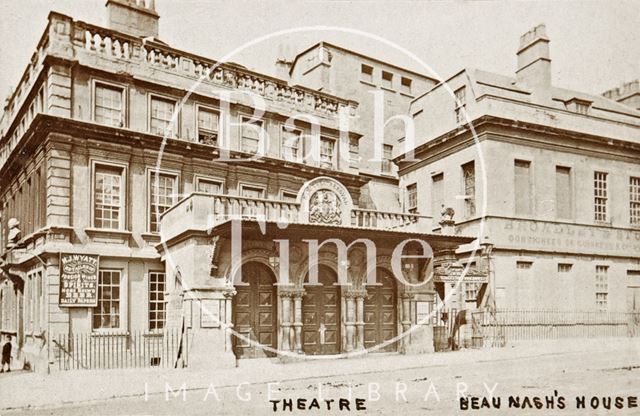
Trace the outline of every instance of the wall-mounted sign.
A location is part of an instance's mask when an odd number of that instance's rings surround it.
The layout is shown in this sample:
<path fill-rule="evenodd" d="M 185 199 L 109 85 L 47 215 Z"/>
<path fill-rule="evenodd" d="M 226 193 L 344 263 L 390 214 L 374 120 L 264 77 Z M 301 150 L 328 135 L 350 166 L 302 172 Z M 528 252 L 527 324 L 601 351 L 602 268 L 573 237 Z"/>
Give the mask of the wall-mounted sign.
<path fill-rule="evenodd" d="M 200 308 L 201 312 L 200 321 L 200 328 L 211 328 L 220 327 L 220 303 L 218 299 L 202 299 L 200 302 Z"/>
<path fill-rule="evenodd" d="M 99 256 L 95 255 L 77 254 L 66 254 L 60 253 L 60 280 L 59 303 L 60 307 L 96 307 L 98 299 L 98 270 Z"/>
<path fill-rule="evenodd" d="M 184 304 L 185 302 L 183 298 L 182 289 L 180 288 L 176 288 L 167 295 L 166 300 L 167 301 L 166 308 L 166 319 L 165 328 L 182 328 L 183 318 Z"/>
<path fill-rule="evenodd" d="M 474 268 L 467 269 L 463 266 L 459 265 L 451 265 L 449 266 L 439 267 L 434 271 L 433 282 L 438 283 L 455 283 L 459 282 L 468 283 L 488 283 L 488 275 L 486 272 L 482 272 Z"/>
<path fill-rule="evenodd" d="M 428 325 L 431 323 L 429 317 L 431 313 L 431 302 L 423 301 L 416 301 L 415 303 L 416 319 L 416 323 L 424 325 Z"/>

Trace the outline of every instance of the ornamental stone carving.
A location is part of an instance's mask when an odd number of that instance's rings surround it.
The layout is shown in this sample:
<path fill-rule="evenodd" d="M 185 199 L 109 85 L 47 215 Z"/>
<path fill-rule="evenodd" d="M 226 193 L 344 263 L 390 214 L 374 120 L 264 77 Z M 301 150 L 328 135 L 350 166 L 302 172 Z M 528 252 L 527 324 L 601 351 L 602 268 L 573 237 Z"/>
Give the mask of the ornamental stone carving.
<path fill-rule="evenodd" d="M 6 246 L 7 249 L 10 249 L 16 246 L 21 237 L 20 222 L 15 218 L 10 218 L 8 221 L 8 229 L 9 227 L 8 236 L 8 242 Z"/>
<path fill-rule="evenodd" d="M 336 194 L 330 190 L 319 190 L 312 195 L 309 204 L 309 223 L 333 224 L 338 225 L 342 224 L 342 205 Z"/>
<path fill-rule="evenodd" d="M 328 177 L 319 177 L 309 181 L 300 189 L 297 200 L 300 204 L 300 222 L 349 226 L 351 223 L 351 213 L 353 206 L 353 202 L 350 194 L 346 187 L 336 180 Z"/>

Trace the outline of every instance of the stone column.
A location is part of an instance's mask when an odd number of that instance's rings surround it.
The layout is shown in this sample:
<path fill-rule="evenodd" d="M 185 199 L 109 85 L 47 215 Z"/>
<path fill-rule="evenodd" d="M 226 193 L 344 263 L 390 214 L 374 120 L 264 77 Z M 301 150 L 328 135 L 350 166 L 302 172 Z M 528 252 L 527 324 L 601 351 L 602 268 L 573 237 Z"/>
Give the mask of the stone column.
<path fill-rule="evenodd" d="M 234 288 L 223 292 L 224 300 L 224 308 L 225 314 L 224 321 L 226 325 L 224 332 L 225 346 L 225 352 L 233 354 L 233 332 L 234 325 L 232 317 L 232 300 L 233 296 L 237 293 Z"/>
<path fill-rule="evenodd" d="M 279 294 L 281 305 L 281 314 L 282 320 L 281 324 L 282 332 L 282 338 L 281 349 L 285 351 L 291 351 L 291 334 L 292 324 L 291 320 L 292 310 L 292 298 L 293 294 L 289 291 L 281 291 Z"/>
<path fill-rule="evenodd" d="M 364 350 L 365 346 L 364 345 L 364 298 L 366 295 L 366 291 L 362 291 L 356 298 L 356 317 L 357 339 L 356 348 L 359 350 Z"/>
<path fill-rule="evenodd" d="M 401 294 L 402 309 L 401 312 L 401 318 L 402 332 L 406 334 L 410 330 L 412 322 L 411 311 L 411 305 L 412 293 L 405 292 Z M 411 334 L 402 337 L 402 341 L 400 345 L 401 352 L 405 352 L 406 348 L 410 341 Z"/>
<path fill-rule="evenodd" d="M 293 324 L 294 330 L 294 351 L 300 354 L 303 353 L 302 349 L 302 345 L 301 336 L 303 323 L 302 322 L 302 298 L 304 295 L 304 290 L 297 290 L 294 295 L 294 320 Z"/>
<path fill-rule="evenodd" d="M 356 346 L 356 297 L 358 293 L 354 291 L 347 291 L 344 295 L 346 308 L 345 319 L 346 343 L 345 348 L 346 352 L 350 352 L 354 350 Z"/>

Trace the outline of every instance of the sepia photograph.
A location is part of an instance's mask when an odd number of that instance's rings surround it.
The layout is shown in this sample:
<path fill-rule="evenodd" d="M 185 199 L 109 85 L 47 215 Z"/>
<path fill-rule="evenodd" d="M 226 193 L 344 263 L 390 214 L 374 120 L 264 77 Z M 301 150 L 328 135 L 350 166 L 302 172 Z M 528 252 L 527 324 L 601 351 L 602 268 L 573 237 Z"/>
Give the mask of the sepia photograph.
<path fill-rule="evenodd" d="M 465 415 L 640 415 L 640 1 L 377 0 L 1 0 L 0 5 L 0 311 L 0 415 Z"/>

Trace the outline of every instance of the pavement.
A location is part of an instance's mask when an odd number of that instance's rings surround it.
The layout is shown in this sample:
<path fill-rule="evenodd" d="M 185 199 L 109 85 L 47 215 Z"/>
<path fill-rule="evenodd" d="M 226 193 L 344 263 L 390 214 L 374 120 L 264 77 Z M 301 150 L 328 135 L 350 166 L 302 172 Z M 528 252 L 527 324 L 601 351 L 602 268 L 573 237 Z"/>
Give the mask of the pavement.
<path fill-rule="evenodd" d="M 475 349 L 419 355 L 375 354 L 357 358 L 295 362 L 284 364 L 270 359 L 241 360 L 239 367 L 228 369 L 148 369 L 59 371 L 48 375 L 26 372 L 15 372 L 0 375 L 0 408 L 3 414 L 10 410 L 45 409 L 94 404 L 115 399 L 136 398 L 167 395 L 167 385 L 175 392 L 182 387 L 187 391 L 199 391 L 204 394 L 213 385 L 217 390 L 245 384 L 255 385 L 278 382 L 292 382 L 325 378 L 336 379 L 347 376 L 374 374 L 384 377 L 402 371 L 437 371 L 447 373 L 447 367 L 461 369 L 484 365 L 488 368 L 498 368 L 503 364 L 525 362 L 535 363 L 544 360 L 548 363 L 560 362 L 573 356 L 579 366 L 584 357 L 599 356 L 601 362 L 608 362 L 608 357 L 627 357 L 620 364 L 640 366 L 640 338 L 611 338 L 607 339 L 573 339 L 525 343 L 492 349 Z"/>

